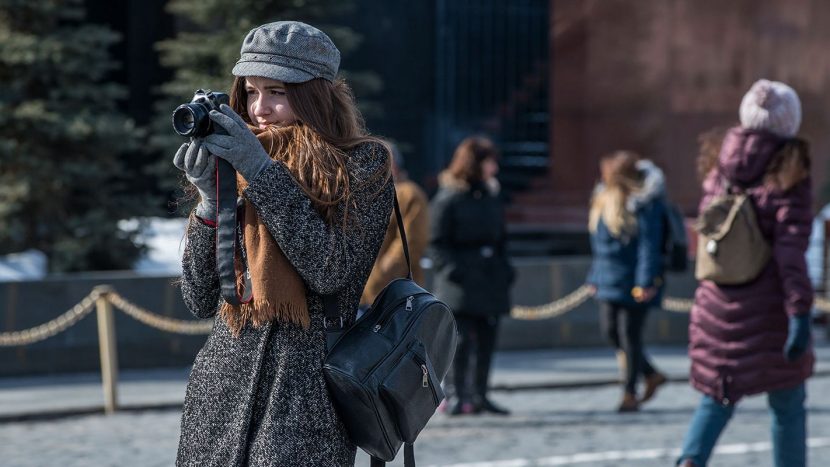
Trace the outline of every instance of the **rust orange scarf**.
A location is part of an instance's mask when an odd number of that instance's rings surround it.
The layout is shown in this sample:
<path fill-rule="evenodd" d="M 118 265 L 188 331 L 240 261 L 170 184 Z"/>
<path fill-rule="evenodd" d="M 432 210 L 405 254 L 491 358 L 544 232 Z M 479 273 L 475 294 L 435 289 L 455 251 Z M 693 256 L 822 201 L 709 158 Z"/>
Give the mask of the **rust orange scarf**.
<path fill-rule="evenodd" d="M 255 207 L 249 200 L 245 199 L 242 222 L 244 243 L 253 293 L 251 302 L 239 305 L 223 304 L 219 313 L 237 337 L 247 322 L 257 327 L 274 320 L 298 324 L 306 329 L 310 326 L 305 284 L 259 217 Z M 273 159 L 292 167 L 290 160 L 293 156 L 290 145 L 292 129 L 263 130 L 251 128 L 265 149 Z M 241 260 L 236 258 L 237 287 L 241 295 L 244 280 L 244 267 Z M 248 183 L 241 175 L 237 174 L 238 189 L 241 196 Z M 288 142 L 289 148 L 279 147 Z M 296 180 L 297 174 L 291 173 Z"/>

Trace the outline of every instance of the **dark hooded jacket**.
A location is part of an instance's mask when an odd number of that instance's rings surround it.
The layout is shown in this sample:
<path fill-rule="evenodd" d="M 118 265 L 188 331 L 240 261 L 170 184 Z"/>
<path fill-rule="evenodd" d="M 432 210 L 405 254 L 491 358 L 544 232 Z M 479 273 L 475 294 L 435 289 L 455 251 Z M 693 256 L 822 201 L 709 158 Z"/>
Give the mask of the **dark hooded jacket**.
<path fill-rule="evenodd" d="M 509 289 L 514 279 L 514 271 L 508 260 L 506 252 L 506 233 L 503 206 L 496 181 L 471 185 L 444 172 L 440 178 L 440 188 L 431 202 L 430 211 L 432 218 L 430 236 L 429 254 L 434 264 L 434 293 L 457 314 L 480 316 L 494 316 L 508 313 L 510 309 Z"/>
<path fill-rule="evenodd" d="M 593 259 L 587 282 L 597 288 L 595 297 L 599 300 L 617 303 L 624 305 L 639 305 L 634 299 L 632 292 L 633 287 L 657 287 L 658 293 L 648 305 L 659 304 L 662 295 L 663 275 L 663 252 L 665 193 L 665 182 L 663 172 L 649 160 L 640 160 L 637 165 L 643 179 L 642 189 L 628 197 L 627 208 L 637 219 L 637 234 L 629 238 L 618 238 L 613 236 L 603 221 L 599 221 L 596 230 L 591 235 L 591 242 Z M 597 191 L 604 189 L 602 185 L 598 185 Z"/>
<path fill-rule="evenodd" d="M 762 233 L 772 247 L 772 258 L 759 277 L 749 283 L 736 286 L 720 286 L 710 281 L 702 281 L 695 293 L 695 300 L 690 319 L 691 385 L 721 402 L 734 402 L 746 395 L 793 387 L 812 375 L 815 354 L 810 350 L 794 362 L 787 362 L 782 352 L 788 335 L 788 316 L 810 313 L 813 292 L 806 268 L 805 254 L 811 230 L 811 185 L 809 177 L 786 191 L 764 184 L 764 176 L 770 163 L 784 141 L 768 133 L 734 128 L 727 133 L 722 146 L 717 167 L 710 172 L 703 185 L 704 194 L 700 204 L 702 210 L 714 197 L 725 192 L 724 180 L 745 190 L 751 197 Z"/>

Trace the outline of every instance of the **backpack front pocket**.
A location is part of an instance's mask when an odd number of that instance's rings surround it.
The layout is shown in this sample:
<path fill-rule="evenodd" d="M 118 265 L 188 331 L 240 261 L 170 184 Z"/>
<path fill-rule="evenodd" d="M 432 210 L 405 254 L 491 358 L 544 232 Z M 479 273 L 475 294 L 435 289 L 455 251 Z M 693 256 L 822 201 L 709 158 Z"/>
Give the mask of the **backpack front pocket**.
<path fill-rule="evenodd" d="M 380 388 L 381 394 L 385 399 L 391 412 L 395 418 L 402 439 L 408 443 L 412 443 L 434 413 L 440 402 L 444 397 L 443 390 L 422 344 L 416 341 L 402 358 L 389 373 Z"/>

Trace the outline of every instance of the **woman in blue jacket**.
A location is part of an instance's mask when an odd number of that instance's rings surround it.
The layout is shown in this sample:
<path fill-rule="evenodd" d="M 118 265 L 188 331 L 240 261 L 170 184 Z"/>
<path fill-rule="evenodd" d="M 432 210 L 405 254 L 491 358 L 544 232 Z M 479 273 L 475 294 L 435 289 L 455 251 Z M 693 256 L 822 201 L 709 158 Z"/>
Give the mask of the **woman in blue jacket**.
<path fill-rule="evenodd" d="M 662 171 L 650 161 L 640 159 L 636 154 L 626 151 L 617 151 L 603 158 L 600 163 L 602 181 L 595 190 L 591 204 L 589 220 L 593 261 L 588 280 L 600 305 L 602 331 L 617 351 L 624 380 L 624 392 L 618 410 L 622 412 L 636 411 L 641 403 L 651 398 L 659 386 L 666 382 L 666 378 L 654 368 L 644 352 L 642 338 L 648 308 L 660 302 L 662 291 L 663 262 L 662 258 L 664 230 L 665 184 Z M 645 389 L 641 398 L 637 396 L 637 379 L 640 374 L 644 375 Z"/>

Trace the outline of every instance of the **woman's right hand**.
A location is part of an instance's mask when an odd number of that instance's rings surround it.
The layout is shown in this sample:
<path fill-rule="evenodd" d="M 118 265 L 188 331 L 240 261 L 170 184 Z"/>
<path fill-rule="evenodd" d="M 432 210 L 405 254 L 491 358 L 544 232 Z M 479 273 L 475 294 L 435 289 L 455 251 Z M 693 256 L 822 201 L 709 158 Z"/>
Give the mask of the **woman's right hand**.
<path fill-rule="evenodd" d="M 649 302 L 657 295 L 658 289 L 655 287 L 634 287 L 632 290 L 632 295 L 637 303 L 645 303 Z"/>
<path fill-rule="evenodd" d="M 173 164 L 185 173 L 187 180 L 198 189 L 201 199 L 195 213 L 203 219 L 216 220 L 216 182 L 215 157 L 203 147 L 201 139 L 193 139 L 192 141 L 181 146 L 174 157 Z"/>

